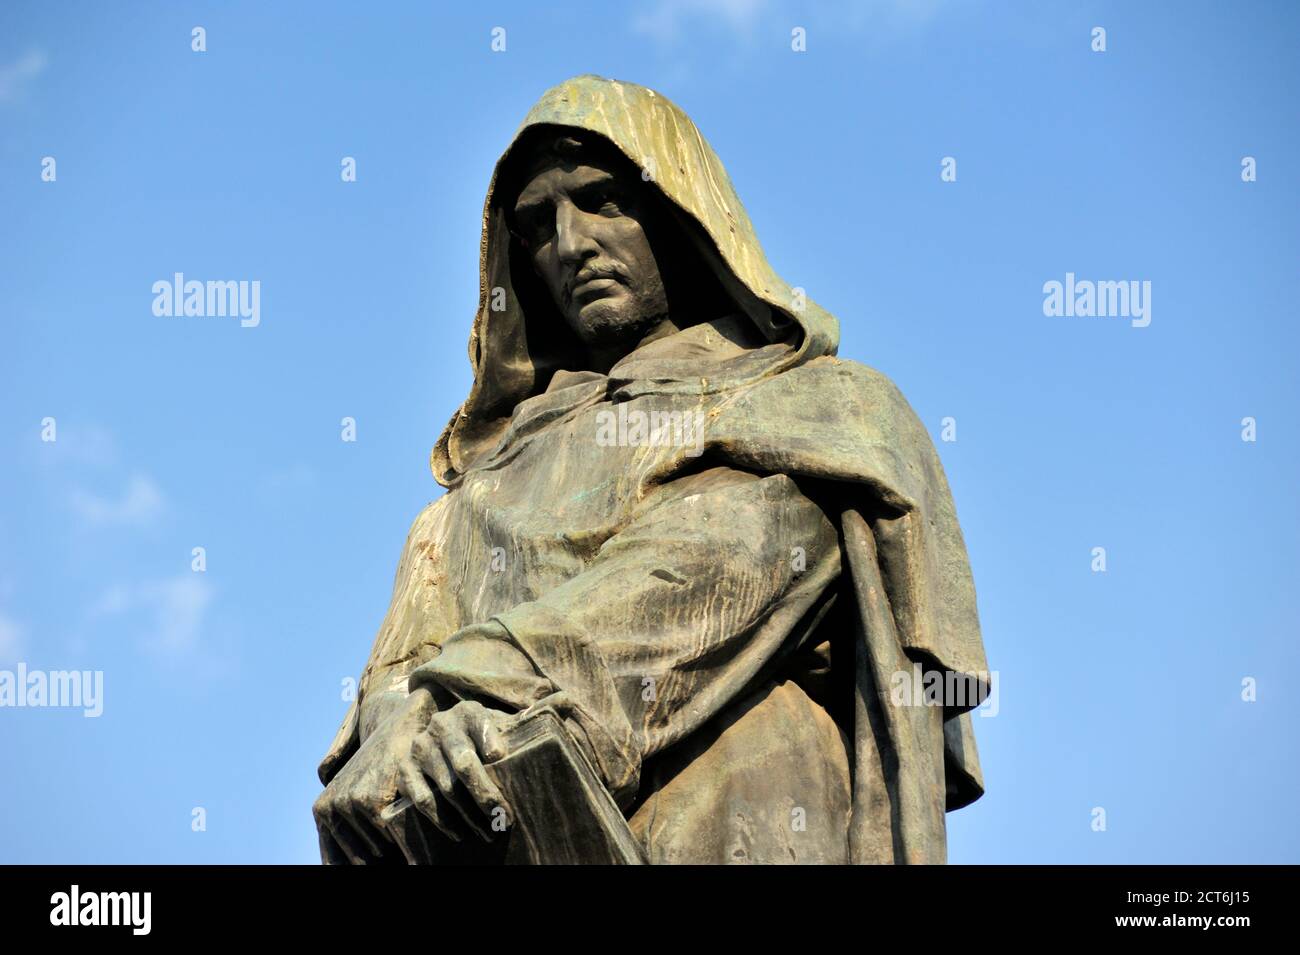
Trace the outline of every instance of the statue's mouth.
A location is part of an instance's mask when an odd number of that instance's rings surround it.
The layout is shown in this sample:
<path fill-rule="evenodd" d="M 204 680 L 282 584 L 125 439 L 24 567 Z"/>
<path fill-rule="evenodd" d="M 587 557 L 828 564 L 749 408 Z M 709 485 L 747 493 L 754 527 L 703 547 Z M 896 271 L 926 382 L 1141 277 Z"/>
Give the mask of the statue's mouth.
<path fill-rule="evenodd" d="M 578 272 L 569 286 L 567 297 L 570 303 L 581 303 L 603 296 L 623 282 L 623 276 L 614 268 L 595 268 L 585 267 Z"/>
<path fill-rule="evenodd" d="M 599 297 L 613 287 L 619 284 L 617 279 L 610 277 L 597 277 L 578 284 L 574 289 L 572 296 L 574 301 L 581 302 L 587 299 Z"/>

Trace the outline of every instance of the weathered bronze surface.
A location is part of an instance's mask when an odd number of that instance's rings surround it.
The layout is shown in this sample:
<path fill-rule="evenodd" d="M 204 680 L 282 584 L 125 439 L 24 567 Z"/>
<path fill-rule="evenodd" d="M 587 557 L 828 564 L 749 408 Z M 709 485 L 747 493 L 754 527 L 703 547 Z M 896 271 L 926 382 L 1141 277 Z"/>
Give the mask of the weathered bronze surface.
<path fill-rule="evenodd" d="M 927 432 L 893 384 L 876 370 L 836 358 L 837 320 L 774 273 L 720 161 L 685 114 L 662 96 L 638 86 L 584 75 L 550 89 L 530 112 L 495 170 L 484 209 L 480 301 L 469 344 L 475 384 L 434 448 L 431 468 L 448 492 L 416 517 L 398 568 L 393 598 L 361 679 L 360 692 L 319 769 L 326 788 L 314 807 L 325 862 L 943 862 L 946 850 L 944 813 L 978 799 L 983 787 L 969 713 L 989 687 L 972 580 L 948 485 Z M 899 699 L 914 669 L 973 689 L 963 698 Z"/>

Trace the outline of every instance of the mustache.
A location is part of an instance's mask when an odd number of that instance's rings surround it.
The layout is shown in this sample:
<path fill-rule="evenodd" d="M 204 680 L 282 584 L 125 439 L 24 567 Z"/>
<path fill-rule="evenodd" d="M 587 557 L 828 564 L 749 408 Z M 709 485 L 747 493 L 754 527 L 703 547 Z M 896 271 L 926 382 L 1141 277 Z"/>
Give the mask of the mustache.
<path fill-rule="evenodd" d="M 626 285 L 630 276 L 624 266 L 620 263 L 611 261 L 603 262 L 598 261 L 585 264 L 564 284 L 564 297 L 566 304 L 571 303 L 575 288 L 582 283 L 596 279 L 612 278 Z"/>

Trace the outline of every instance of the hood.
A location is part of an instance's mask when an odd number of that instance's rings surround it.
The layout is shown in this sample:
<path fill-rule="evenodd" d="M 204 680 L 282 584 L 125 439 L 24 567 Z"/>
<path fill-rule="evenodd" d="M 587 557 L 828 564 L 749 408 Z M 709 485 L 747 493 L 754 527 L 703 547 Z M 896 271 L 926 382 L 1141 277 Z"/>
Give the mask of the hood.
<path fill-rule="evenodd" d="M 499 441 L 517 404 L 544 391 L 555 371 L 572 365 L 569 354 L 561 353 L 547 327 L 558 319 L 549 303 L 523 289 L 531 269 L 510 236 L 505 203 L 514 197 L 497 195 L 500 179 L 520 141 L 538 126 L 566 127 L 600 135 L 642 170 L 677 215 L 688 236 L 735 305 L 767 341 L 790 344 L 769 361 L 747 364 L 749 381 L 762 378 L 836 351 L 839 327 L 834 316 L 795 292 L 772 268 L 720 159 L 685 113 L 665 97 L 645 87 L 586 74 L 552 87 L 531 109 L 495 167 L 484 206 L 480 259 L 480 295 L 468 349 L 475 377 L 469 395 L 443 431 L 431 455 L 431 467 L 438 482 L 449 488 Z M 710 390 L 736 386 L 740 381 L 715 382 Z"/>

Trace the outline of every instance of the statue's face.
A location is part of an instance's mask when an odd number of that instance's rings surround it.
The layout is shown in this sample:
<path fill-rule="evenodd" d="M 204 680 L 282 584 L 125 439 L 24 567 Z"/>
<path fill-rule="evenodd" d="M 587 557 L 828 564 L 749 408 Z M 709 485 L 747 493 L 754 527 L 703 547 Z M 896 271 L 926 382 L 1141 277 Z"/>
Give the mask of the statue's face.
<path fill-rule="evenodd" d="M 557 309 L 580 339 L 592 348 L 631 347 L 668 314 L 667 298 L 660 268 L 645 229 L 645 193 L 639 178 L 594 165 L 558 160 L 531 176 L 520 192 L 514 208 L 514 230 L 527 247 L 535 270 L 547 288 Z"/>

